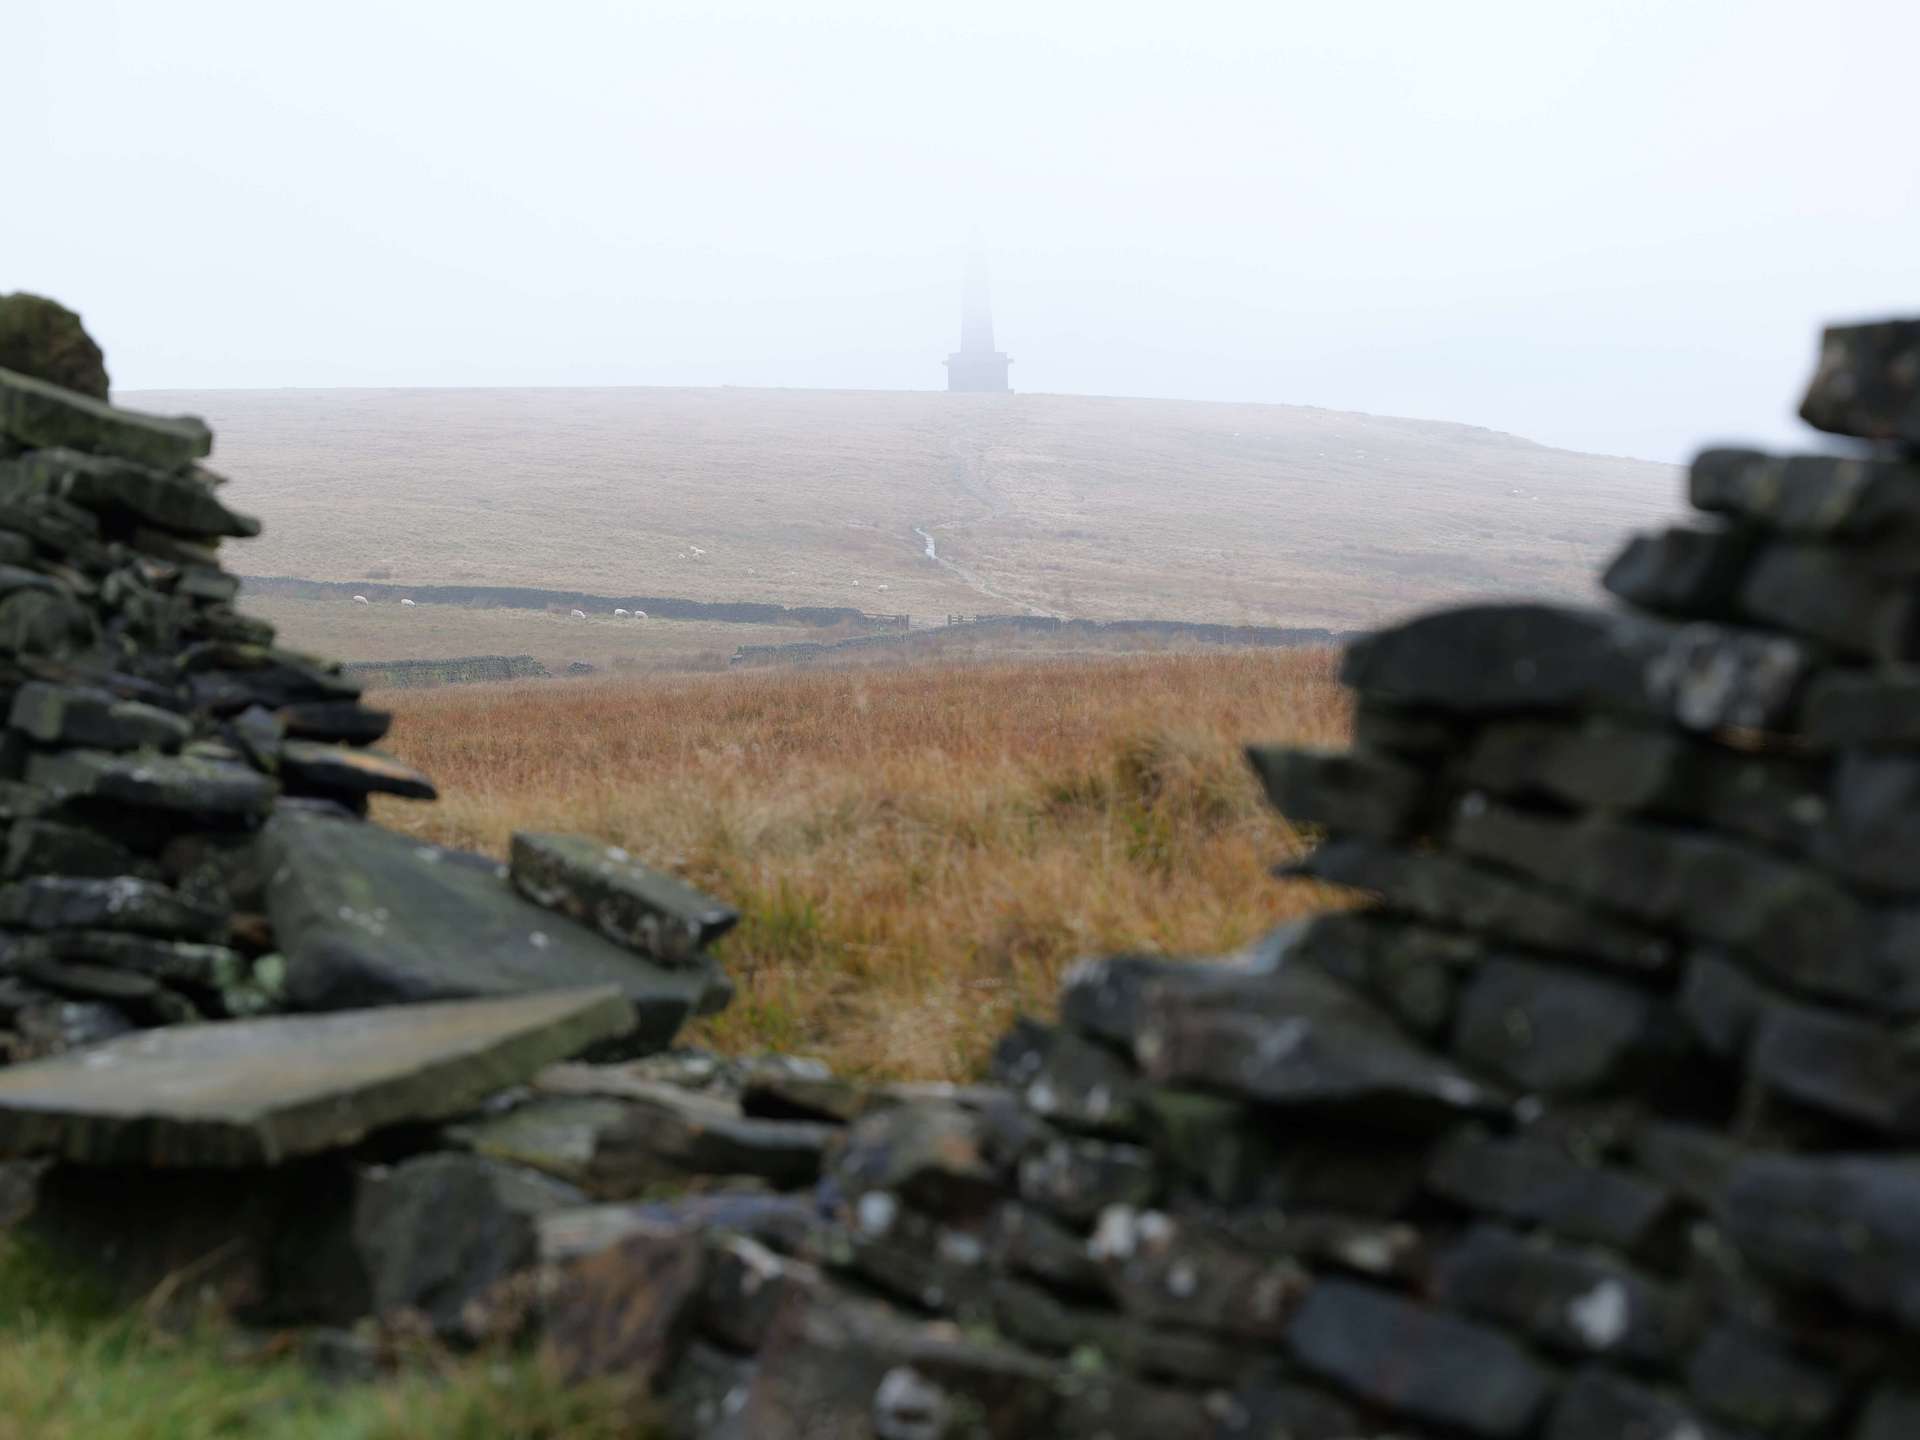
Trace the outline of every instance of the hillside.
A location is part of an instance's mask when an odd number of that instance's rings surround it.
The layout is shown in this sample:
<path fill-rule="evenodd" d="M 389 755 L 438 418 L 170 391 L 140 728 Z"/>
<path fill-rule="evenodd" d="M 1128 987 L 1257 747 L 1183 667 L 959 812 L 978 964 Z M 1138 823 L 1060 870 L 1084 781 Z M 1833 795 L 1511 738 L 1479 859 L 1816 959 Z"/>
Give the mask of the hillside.
<path fill-rule="evenodd" d="M 412 583 L 490 583 L 796 604 L 849 604 L 936 621 L 946 614 L 1032 610 L 1093 618 L 1142 616 L 1339 628 L 1363 627 L 1412 607 L 1486 594 L 1589 595 L 1594 567 L 1630 527 L 1660 518 L 1678 504 L 1679 475 L 1669 466 L 1566 452 L 1476 427 L 1292 407 L 1043 395 L 955 396 L 940 393 L 636 388 L 524 390 L 338 390 L 141 392 L 116 397 L 139 408 L 202 413 L 217 429 L 215 465 L 237 479 L 232 500 L 265 520 L 265 536 L 240 548 L 231 562 L 244 573 Z"/>

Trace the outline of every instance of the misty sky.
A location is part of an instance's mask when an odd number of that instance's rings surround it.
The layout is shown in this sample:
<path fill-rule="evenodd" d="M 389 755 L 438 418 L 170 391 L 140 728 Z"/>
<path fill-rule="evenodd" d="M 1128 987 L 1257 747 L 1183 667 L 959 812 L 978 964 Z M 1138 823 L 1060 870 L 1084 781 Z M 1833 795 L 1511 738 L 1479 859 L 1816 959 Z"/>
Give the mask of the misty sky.
<path fill-rule="evenodd" d="M 1920 309 L 1920 177 L 1912 102 L 1920 7 L 1911 0 L 1567 0 L 1223 4 L 804 0 L 593 3 L 393 0 L 306 5 L 0 0 L 5 199 L 0 200 L 0 289 L 43 290 L 77 307 L 105 346 L 116 387 L 646 384 L 938 388 L 958 331 L 961 261 L 975 232 L 990 252 L 998 334 L 1020 390 L 1274 401 L 1469 421 L 1576 448 L 1677 460 L 1707 437 L 1795 438 L 1790 416 L 1823 319 Z"/>

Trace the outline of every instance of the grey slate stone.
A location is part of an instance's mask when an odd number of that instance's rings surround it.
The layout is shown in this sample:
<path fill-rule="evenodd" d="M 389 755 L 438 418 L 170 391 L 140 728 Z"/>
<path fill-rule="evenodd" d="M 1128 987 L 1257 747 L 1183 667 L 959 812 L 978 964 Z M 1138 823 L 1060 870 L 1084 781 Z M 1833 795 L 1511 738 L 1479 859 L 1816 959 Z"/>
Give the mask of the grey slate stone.
<path fill-rule="evenodd" d="M 211 822 L 253 823 L 264 819 L 277 794 L 273 781 L 247 766 L 185 754 L 171 756 L 140 752 L 117 754 L 95 750 L 70 749 L 30 756 L 26 770 L 28 782 L 70 798 Z"/>
<path fill-rule="evenodd" d="M 1752 1075 L 1780 1093 L 1899 1140 L 1920 1139 L 1920 1054 L 1913 1037 L 1863 1018 L 1803 1006 L 1778 1004 L 1765 1008 L 1758 1021 L 1751 1060 Z"/>
<path fill-rule="evenodd" d="M 1823 333 L 1819 364 L 1799 410 L 1802 418 L 1819 430 L 1867 439 L 1898 441 L 1908 445 L 1920 444 L 1920 322 L 1900 319 L 1860 324 L 1829 326 Z"/>
<path fill-rule="evenodd" d="M 1283 968 L 1273 975 L 1226 978 L 1199 974 L 1163 980 L 1145 998 L 1134 1051 L 1144 1073 L 1156 1082 L 1218 1091 L 1273 1105 L 1336 1111 L 1352 1123 L 1417 1128 L 1437 1127 L 1501 1104 L 1502 1097 L 1443 1059 L 1420 1050 L 1375 1008 L 1330 978 L 1307 969 Z"/>
<path fill-rule="evenodd" d="M 1790 850 L 1802 850 L 1826 813 L 1823 772 L 1816 765 L 1784 756 L 1744 753 L 1670 729 L 1657 729 L 1598 717 L 1567 724 L 1539 721 L 1497 722 L 1478 731 L 1461 773 L 1461 785 L 1509 798 L 1543 800 L 1602 813 L 1639 814 L 1689 821 Z"/>
<path fill-rule="evenodd" d="M 1876 1388 L 1865 1407 L 1851 1440 L 1905 1440 L 1920 1433 L 1920 1387 L 1912 1387 L 1896 1382 L 1888 1382 Z"/>
<path fill-rule="evenodd" d="M 532 901 L 593 926 L 611 939 L 665 964 L 687 964 L 739 922 L 739 912 L 667 874 L 645 867 L 620 847 L 606 846 L 582 836 L 522 833 L 512 837 L 510 863 L 513 884 Z"/>
<path fill-rule="evenodd" d="M 1563 1390 L 1544 1429 L 1544 1440 L 1624 1440 L 1642 1436 L 1654 1440 L 1715 1440 L 1683 1403 L 1599 1367 L 1580 1371 Z"/>
<path fill-rule="evenodd" d="M 1418 1422 L 1433 1423 L 1496 1440 L 1525 1435 L 1551 1394 L 1551 1375 L 1518 1344 L 1496 1331 L 1355 1282 L 1322 1279 L 1311 1288 L 1289 1327 L 1286 1348 L 1295 1362 L 1358 1396 Z"/>
<path fill-rule="evenodd" d="M 1097 1132 L 1130 1133 L 1137 1125 L 1136 1098 L 1141 1079 L 1119 1054 L 1074 1032 L 1019 1019 L 995 1046 L 992 1062 L 993 1079 L 1017 1093 L 1028 1109 L 1052 1124 Z"/>
<path fill-rule="evenodd" d="M 56 497 L 128 525 L 145 524 L 189 537 L 250 537 L 260 533 L 259 521 L 232 513 L 203 482 L 190 474 L 172 473 L 122 459 L 59 448 L 42 448 L 0 464 L 0 494 L 41 494 Z"/>
<path fill-rule="evenodd" d="M 1626 602 L 1657 613 L 1691 619 L 1734 620 L 1740 618 L 1737 600 L 1741 579 L 1756 549 L 1756 537 L 1747 531 L 1673 527 L 1654 535 L 1636 535 L 1609 565 L 1602 576 L 1603 587 Z"/>
<path fill-rule="evenodd" d="M 1797 726 L 1809 741 L 1823 745 L 1909 745 L 1920 743 L 1920 666 L 1892 666 L 1869 669 L 1824 669 L 1815 673 L 1806 689 Z"/>
<path fill-rule="evenodd" d="M 1532 815 L 1482 802 L 1462 804 L 1448 839 L 1465 854 L 1515 870 L 1545 885 L 1653 928 L 1676 932 L 1697 943 L 1727 946 L 1773 976 L 1813 994 L 1861 1003 L 1893 1003 L 1908 1009 L 1920 1001 L 1920 956 L 1905 959 L 1879 944 L 1880 920 L 1867 905 L 1820 871 L 1705 832 L 1601 818 L 1571 821 Z"/>
<path fill-rule="evenodd" d="M 1911 1331 L 1920 1329 L 1920 1159 L 1910 1155 L 1819 1155 L 1755 1154 L 1732 1163 L 1715 1204 L 1716 1219 L 1751 1262 L 1781 1278 L 1836 1297 L 1862 1311 L 1888 1318 Z"/>
<path fill-rule="evenodd" d="M 618 1065 L 559 1065 L 539 1074 L 534 1083 L 538 1099 L 476 1129 L 476 1148 L 504 1155 L 516 1135 L 543 1128 L 542 1114 L 564 1114 L 549 1108 L 554 1101 L 612 1100 L 619 1118 L 595 1125 L 597 1141 L 609 1150 L 595 1155 L 627 1173 L 630 1190 L 652 1181 L 698 1175 L 751 1175 L 781 1189 L 810 1185 L 820 1173 L 824 1151 L 841 1134 L 838 1126 L 803 1120 L 772 1120 L 743 1116 L 736 1102 L 688 1091 L 680 1087 L 631 1077 Z M 530 1149 L 520 1149 L 511 1157 L 545 1168 Z M 581 1181 L 600 1194 L 608 1187 Z M 599 1164 L 588 1175 L 607 1173 Z"/>
<path fill-rule="evenodd" d="M 1773 455 L 1748 449 L 1722 448 L 1701 451 L 1690 469 L 1689 498 L 1696 509 L 1738 517 L 1784 534 L 1810 538 L 1862 541 L 1920 529 L 1920 467 L 1900 459 L 1819 455 Z"/>
<path fill-rule="evenodd" d="M 1090 1038 L 1107 1043 L 1129 1053 L 1140 1019 L 1140 1000 L 1146 988 L 1160 977 L 1177 974 L 1189 968 L 1191 963 L 1156 955 L 1127 954 L 1079 959 L 1066 973 L 1059 996 L 1061 1024 Z"/>
<path fill-rule="evenodd" d="M 1407 851 L 1356 839 L 1326 843 L 1296 864 L 1281 867 L 1276 874 L 1304 876 L 1381 895 L 1387 908 L 1437 926 L 1467 931 L 1518 946 L 1584 957 L 1633 970 L 1657 972 L 1670 965 L 1674 949 L 1670 939 L 1621 919 L 1598 915 L 1571 899 L 1520 877 L 1449 854 Z"/>
<path fill-rule="evenodd" d="M 887 1192 L 936 1216 L 982 1210 L 1000 1197 L 1007 1177 L 989 1154 L 987 1126 L 979 1115 L 954 1104 L 924 1102 L 879 1111 L 863 1117 L 848 1128 L 843 1149 L 830 1161 L 833 1175 L 846 1195 L 856 1197 L 874 1189 Z"/>
<path fill-rule="evenodd" d="M 1520 1223 L 1535 1224 L 1571 1240 L 1601 1243 L 1632 1256 L 1661 1248 L 1676 1214 L 1670 1193 L 1656 1182 L 1621 1168 L 1582 1163 L 1548 1141 L 1522 1137 L 1502 1139 L 1465 1134 L 1444 1141 L 1434 1155 L 1426 1176 L 1431 1191 L 1469 1209 Z"/>
<path fill-rule="evenodd" d="M 0 1069 L 0 1156 L 50 1154 L 89 1164 L 220 1167 L 264 1165 L 351 1144 L 375 1130 L 402 1121 L 430 1121 L 465 1111 L 483 1096 L 631 1025 L 631 1009 L 615 991 L 600 989 L 320 1016 L 231 1021 L 145 1032 L 109 1042 L 80 1056 Z"/>
<path fill-rule="evenodd" d="M 1811 1436 L 1828 1433 L 1848 1395 L 1845 1381 L 1810 1359 L 1795 1355 L 1782 1341 L 1738 1324 L 1718 1324 L 1708 1333 L 1686 1362 L 1686 1384 L 1693 1401 L 1703 1412 L 1766 1435 Z M 1919 1407 L 1912 1418 L 1920 1426 Z"/>
<path fill-rule="evenodd" d="M 279 773 L 289 793 L 360 798 L 375 794 L 425 800 L 437 799 L 437 791 L 431 780 L 410 766 L 369 747 L 352 747 L 288 738 L 279 749 Z"/>
<path fill-rule="evenodd" d="M 509 995 L 556 987 L 615 984 L 634 1005 L 637 1029 L 627 1043 L 639 1048 L 659 1049 L 703 1003 L 711 982 L 704 971 L 658 967 L 567 919 L 527 904 L 491 870 L 463 862 L 456 854 L 365 824 L 282 807 L 262 831 L 261 861 L 268 880 L 265 904 L 288 963 L 288 997 L 295 1009 L 330 1009 L 487 995 Z M 461 937 L 457 948 L 445 943 L 449 934 Z"/>
<path fill-rule="evenodd" d="M 1542 605 L 1469 606 L 1431 613 L 1362 639 L 1347 650 L 1340 677 L 1372 701 L 1482 715 L 1578 710 L 1672 721 L 1689 729 L 1778 728 L 1786 721 L 1809 659 L 1800 644 L 1780 636 L 1700 622 L 1676 625 L 1641 617 Z"/>
<path fill-rule="evenodd" d="M 1290 822 L 1320 826 L 1333 832 L 1391 840 L 1413 833 L 1419 826 L 1429 798 L 1428 777 L 1413 766 L 1381 755 L 1358 751 L 1333 751 L 1274 746 L 1250 746 L 1246 752 L 1271 804 Z"/>
<path fill-rule="evenodd" d="M 1689 956 L 1684 970 L 1682 984 L 1675 1001 L 1679 1014 L 1706 1050 L 1724 1060 L 1737 1062 L 1743 1058 L 1765 1011 L 1777 998 L 1739 966 L 1714 953 L 1703 951 Z"/>
<path fill-rule="evenodd" d="M 1372 1132 L 1353 1125 L 1288 1125 L 1283 1131 L 1265 1107 L 1198 1091 L 1153 1086 L 1141 1094 L 1143 1129 L 1156 1155 L 1178 1185 L 1217 1205 L 1339 1211 L 1374 1217 L 1397 1215 L 1417 1195 L 1426 1163 L 1425 1149 L 1391 1132 Z"/>
<path fill-rule="evenodd" d="M 1638 1091 L 1672 1070 L 1688 1049 L 1688 1036 L 1655 993 L 1607 977 L 1503 957 L 1488 959 L 1464 985 L 1449 1049 L 1461 1060 L 1520 1089 L 1562 1096 Z"/>
<path fill-rule="evenodd" d="M 1850 750 L 1839 757 L 1833 771 L 1827 822 L 1813 837 L 1812 853 L 1820 863 L 1855 884 L 1885 894 L 1920 897 L 1920 756 L 1894 752 Z"/>
<path fill-rule="evenodd" d="M 1753 622 L 1773 626 L 1845 653 L 1891 662 L 1920 658 L 1920 607 L 1910 578 L 1905 585 L 1875 574 L 1856 556 L 1843 549 L 1810 545 L 1778 545 L 1766 547 L 1755 557 L 1744 578 L 1738 602 L 1741 612 Z"/>
<path fill-rule="evenodd" d="M 369 708 L 352 701 L 316 701 L 288 705 L 275 712 L 287 737 L 345 744 L 364 745 L 376 743 L 385 736 L 393 719 L 390 713 Z"/>
<path fill-rule="evenodd" d="M 42 743 L 116 751 L 150 747 L 164 751 L 178 750 L 191 736 L 191 725 L 181 716 L 149 705 L 119 699 L 108 692 L 34 682 L 21 687 L 15 694 L 7 723 L 14 729 Z"/>
<path fill-rule="evenodd" d="M 116 930 L 167 938 L 216 942 L 226 939 L 227 915 L 154 882 L 123 876 L 110 879 L 34 876 L 0 887 L 0 926 L 31 930 Z"/>
<path fill-rule="evenodd" d="M 124 876 L 150 880 L 159 878 L 153 865 L 93 828 L 42 819 L 20 819 L 7 827 L 4 858 L 0 860 L 0 875 L 9 880 L 38 875 L 109 879 Z"/>
<path fill-rule="evenodd" d="M 1457 991 L 1489 956 L 1484 944 L 1470 935 L 1419 925 L 1369 911 L 1344 911 L 1316 916 L 1298 926 L 1284 948 L 1285 963 L 1312 967 L 1361 992 L 1416 1034 L 1431 1040 L 1446 1027 L 1453 1014 Z"/>
<path fill-rule="evenodd" d="M 359 1313 L 386 1315 L 405 1309 L 422 1313 L 438 1334 L 461 1334 L 465 1307 L 534 1258 L 536 1217 L 578 1202 L 578 1193 L 545 1177 L 473 1156 L 424 1153 L 390 1166 L 373 1166 L 358 1174 L 343 1234 L 331 1239 L 311 1237 L 334 1271 L 318 1280 L 331 1293 L 319 1303 L 347 1318 Z M 301 1297 L 297 1293 L 280 1296 L 282 1305 L 297 1308 Z"/>
<path fill-rule="evenodd" d="M 1157 1198 L 1161 1182 L 1148 1152 L 1138 1146 L 1096 1140 L 1059 1138 L 1021 1157 L 1017 1170 L 1019 1197 L 1029 1204 L 1073 1222 L 1088 1222 L 1111 1206 L 1143 1206 Z"/>
<path fill-rule="evenodd" d="M 166 469 L 179 469 L 211 452 L 211 433 L 202 421 L 190 417 L 164 418 L 122 409 L 11 371 L 0 370 L 0 433 L 35 448 L 65 447 L 89 453 L 109 455 Z"/>
<path fill-rule="evenodd" d="M 1492 1225 L 1476 1225 L 1437 1258 L 1431 1297 L 1445 1307 L 1514 1329 L 1556 1352 L 1575 1357 L 1616 1357 L 1625 1362 L 1663 1367 L 1690 1345 L 1698 1333 L 1699 1318 L 1671 1289 L 1596 1251 L 1578 1251 L 1523 1237 Z"/>

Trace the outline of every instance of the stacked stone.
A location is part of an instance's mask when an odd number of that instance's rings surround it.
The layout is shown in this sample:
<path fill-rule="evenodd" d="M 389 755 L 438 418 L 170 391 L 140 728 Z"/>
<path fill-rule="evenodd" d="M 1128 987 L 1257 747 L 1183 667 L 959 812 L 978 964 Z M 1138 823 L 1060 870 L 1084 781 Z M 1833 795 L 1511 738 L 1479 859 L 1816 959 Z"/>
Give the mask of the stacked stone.
<path fill-rule="evenodd" d="M 592 1367 L 627 1369 L 606 1340 L 647 1328 L 615 1298 L 679 1256 L 685 1294 L 656 1325 L 642 1370 L 664 1389 L 683 1435 L 1485 1437 L 1489 1440 L 1896 1440 L 1920 1433 L 1920 1088 L 1912 1034 L 1920 988 L 1920 672 L 1909 622 L 1920 562 L 1902 558 L 1920 524 L 1920 322 L 1832 330 L 1804 414 L 1867 444 L 1841 457 L 1705 452 L 1690 479 L 1703 524 L 1632 542 L 1605 577 L 1631 611 L 1516 605 L 1472 607 L 1422 617 L 1352 646 L 1343 673 L 1359 695 L 1351 752 L 1256 749 L 1251 757 L 1279 810 L 1325 836 L 1288 874 L 1370 894 L 1370 902 L 1291 926 L 1248 954 L 1212 964 L 1117 956 L 1075 970 L 1055 1025 L 1020 1024 L 996 1052 L 998 1086 L 914 1099 L 788 1076 L 747 1103 L 841 1125 L 812 1202 L 734 1222 L 753 1239 L 752 1264 L 684 1208 L 560 1281 L 549 1334 Z"/>
<path fill-rule="evenodd" d="M 724 1005 L 730 988 L 703 948 L 731 923 L 731 912 L 622 856 L 557 837 L 528 837 L 512 873 L 488 860 L 410 841 L 364 821 L 371 795 L 432 799 L 428 778 L 374 748 L 389 724 L 335 664 L 275 646 L 272 627 L 235 609 L 239 581 L 220 566 L 219 542 L 258 533 L 258 523 L 223 504 L 220 477 L 205 466 L 212 435 L 198 419 L 152 417 L 105 403 L 105 372 L 74 316 L 34 296 L 0 297 L 0 353 L 91 389 L 93 394 L 0 368 L 0 976 L 0 1063 L 48 1056 L 134 1028 L 189 1020 L 507 994 L 570 986 L 616 984 L 636 1007 L 632 1051 L 662 1046 L 686 1017 Z M 588 914 L 577 895 L 591 892 L 602 902 Z"/>
<path fill-rule="evenodd" d="M 1920 985 L 1920 635 L 1911 622 L 1920 580 L 1920 322 L 1830 329 L 1802 415 L 1816 426 L 1869 443 L 1843 455 L 1783 457 L 1709 449 L 1691 467 L 1690 495 L 1704 522 L 1632 541 L 1604 577 L 1632 612 L 1489 605 L 1428 615 L 1352 646 L 1342 674 L 1359 695 L 1351 753 L 1256 749 L 1252 756 L 1279 810 L 1327 835 L 1290 873 L 1372 893 L 1373 904 L 1302 926 L 1275 977 L 1221 1014 L 1165 994 L 1132 1043 L 1148 1073 L 1310 1106 L 1330 1078 L 1427 1116 L 1403 1208 L 1425 1259 L 1397 1283 L 1337 1284 L 1347 1314 L 1331 1350 L 1324 1280 L 1311 1287 L 1283 1342 L 1297 1363 L 1414 1421 L 1482 1435 L 1742 1434 L 1891 1440 L 1920 1430 L 1920 1068 L 1910 1036 Z M 1340 987 L 1402 1046 L 1384 1070 L 1377 1046 L 1334 1045 L 1318 1004 L 1293 1006 L 1274 986 Z M 1397 1390 L 1406 1367 L 1468 1367 L 1476 1381 L 1442 1401 Z"/>

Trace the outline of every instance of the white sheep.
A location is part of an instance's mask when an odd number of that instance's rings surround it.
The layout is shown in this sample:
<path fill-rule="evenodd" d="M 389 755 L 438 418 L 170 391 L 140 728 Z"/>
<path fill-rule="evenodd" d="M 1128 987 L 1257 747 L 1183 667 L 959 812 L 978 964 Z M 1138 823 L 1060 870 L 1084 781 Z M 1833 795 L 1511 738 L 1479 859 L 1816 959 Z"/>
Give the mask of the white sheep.
<path fill-rule="evenodd" d="M 689 548 L 694 556 L 702 556 L 708 552 L 701 547 L 690 545 Z"/>
<path fill-rule="evenodd" d="M 353 603 L 363 605 L 371 604 L 366 596 L 356 594 L 351 597 Z"/>
<path fill-rule="evenodd" d="M 399 603 L 404 607 L 414 607 L 416 603 L 412 600 L 407 598 L 402 598 Z"/>
<path fill-rule="evenodd" d="M 574 609 L 570 612 L 572 618 L 583 620 L 587 618 L 586 613 L 582 610 L 578 609 Z"/>
<path fill-rule="evenodd" d="M 647 613 L 643 610 L 637 610 L 633 612 L 633 618 L 640 619 L 647 619 Z"/>
<path fill-rule="evenodd" d="M 612 612 L 617 617 L 627 617 L 631 614 L 628 609 L 617 607 Z"/>

